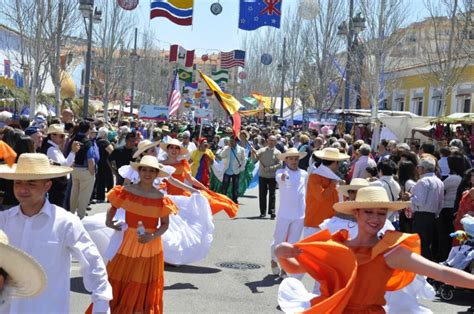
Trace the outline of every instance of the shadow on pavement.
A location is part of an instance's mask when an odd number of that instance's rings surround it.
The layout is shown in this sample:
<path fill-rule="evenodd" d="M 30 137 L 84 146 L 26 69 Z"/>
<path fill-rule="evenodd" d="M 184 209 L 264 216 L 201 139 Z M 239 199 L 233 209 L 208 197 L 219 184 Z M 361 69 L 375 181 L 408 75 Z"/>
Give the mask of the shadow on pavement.
<path fill-rule="evenodd" d="M 259 196 L 252 195 L 244 195 L 242 196 L 239 197 L 242 198 L 257 199 L 258 197 Z"/>
<path fill-rule="evenodd" d="M 217 268 L 206 267 L 200 266 L 188 265 L 176 266 L 165 264 L 165 271 L 179 273 L 201 274 L 211 274 L 221 272 L 221 270 Z"/>
<path fill-rule="evenodd" d="M 83 294 L 90 294 L 85 288 L 83 282 L 83 278 L 81 277 L 72 277 L 74 278 L 70 278 L 70 291 Z"/>
<path fill-rule="evenodd" d="M 251 220 L 266 220 L 268 219 L 269 221 L 269 218 L 265 217 L 266 218 L 262 218 L 259 216 L 248 216 L 244 217 L 237 217 L 233 219 L 236 220 L 244 219 Z"/>
<path fill-rule="evenodd" d="M 176 283 L 174 284 L 169 286 L 165 286 L 164 289 L 165 290 L 183 290 L 187 289 L 194 290 L 198 290 L 199 288 L 190 283 Z"/>
<path fill-rule="evenodd" d="M 282 280 L 280 277 L 273 275 L 266 275 L 262 280 L 258 281 L 250 282 L 244 284 L 250 289 L 252 293 L 262 293 L 264 292 L 258 290 L 258 288 L 263 287 L 271 287 L 275 285 L 279 285 L 280 284 Z"/>

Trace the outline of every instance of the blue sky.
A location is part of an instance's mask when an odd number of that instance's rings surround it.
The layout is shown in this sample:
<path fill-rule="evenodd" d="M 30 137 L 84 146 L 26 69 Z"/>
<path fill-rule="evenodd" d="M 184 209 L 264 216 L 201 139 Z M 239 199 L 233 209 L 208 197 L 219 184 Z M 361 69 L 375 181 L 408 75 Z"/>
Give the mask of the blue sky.
<path fill-rule="evenodd" d="M 160 47 L 166 49 L 171 44 L 179 44 L 187 49 L 197 49 L 198 54 L 209 53 L 221 51 L 228 51 L 239 48 L 242 36 L 248 32 L 237 29 L 239 10 L 239 0 L 194 0 L 194 7 L 193 26 L 181 26 L 174 24 L 166 19 L 161 17 L 149 20 L 150 0 L 140 0 L 139 5 L 135 12 L 138 18 L 138 33 L 142 32 L 146 29 L 152 29 Z M 409 12 L 413 12 L 413 16 L 410 17 L 410 21 L 416 21 L 421 19 L 427 15 L 426 10 L 423 4 L 423 0 L 406 1 L 410 7 Z M 223 8 L 222 14 L 216 16 L 210 12 L 210 4 L 219 1 Z M 283 0 L 283 13 L 291 8 L 296 8 L 298 0 Z"/>

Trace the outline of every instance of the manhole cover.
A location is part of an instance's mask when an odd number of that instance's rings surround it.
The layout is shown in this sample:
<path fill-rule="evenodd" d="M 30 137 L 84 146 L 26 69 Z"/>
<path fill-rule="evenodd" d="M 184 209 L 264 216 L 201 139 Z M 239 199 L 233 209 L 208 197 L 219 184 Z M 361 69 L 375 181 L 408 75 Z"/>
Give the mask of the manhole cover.
<path fill-rule="evenodd" d="M 259 269 L 263 267 L 263 265 L 255 264 L 256 263 L 237 262 L 222 262 L 217 264 L 218 267 L 233 269 L 244 270 L 248 270 Z"/>

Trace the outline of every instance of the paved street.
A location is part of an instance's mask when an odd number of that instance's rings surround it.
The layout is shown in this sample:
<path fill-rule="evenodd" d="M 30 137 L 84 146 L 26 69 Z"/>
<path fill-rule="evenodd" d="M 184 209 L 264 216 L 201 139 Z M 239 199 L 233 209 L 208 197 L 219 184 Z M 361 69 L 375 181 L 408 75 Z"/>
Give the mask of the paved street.
<path fill-rule="evenodd" d="M 270 247 L 274 224 L 272 220 L 255 218 L 259 213 L 258 206 L 257 189 L 249 192 L 247 197 L 241 198 L 241 208 L 237 219 L 231 220 L 223 213 L 214 216 L 215 228 L 215 236 L 213 245 L 209 256 L 203 261 L 194 265 L 177 267 L 167 267 L 165 274 L 165 287 L 164 300 L 165 312 L 170 313 L 278 313 L 277 304 L 277 293 L 279 281 L 276 277 L 270 274 Z M 71 312 L 76 313 L 84 312 L 90 301 L 90 297 L 83 287 L 78 264 L 74 263 L 71 278 L 72 285 Z M 435 313 L 461 313 L 468 308 L 469 295 L 465 295 L 455 299 L 453 305 L 438 301 L 424 303 Z M 257 269 L 239 270 L 221 267 L 220 263 L 250 263 L 262 267 Z M 106 210 L 107 205 L 95 205 L 91 214 Z M 305 276 L 306 283 L 309 283 L 308 276 Z"/>

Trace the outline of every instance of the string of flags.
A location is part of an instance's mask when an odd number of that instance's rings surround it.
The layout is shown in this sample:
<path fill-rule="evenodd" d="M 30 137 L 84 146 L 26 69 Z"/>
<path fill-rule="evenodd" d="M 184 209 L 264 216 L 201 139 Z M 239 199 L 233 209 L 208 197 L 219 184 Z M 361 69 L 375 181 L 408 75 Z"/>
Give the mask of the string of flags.
<path fill-rule="evenodd" d="M 264 26 L 280 28 L 281 17 L 282 13 L 282 4 L 283 0 L 239 0 L 239 13 L 238 28 L 248 31 L 252 31 Z M 193 23 L 194 0 L 151 0 L 150 15 L 150 19 L 158 17 L 163 17 L 178 25 L 185 26 L 191 26 Z M 215 15 L 220 14 L 223 9 L 219 2 L 211 4 L 211 12 Z"/>

